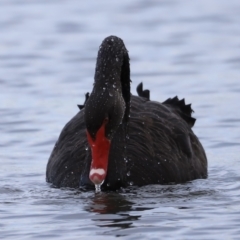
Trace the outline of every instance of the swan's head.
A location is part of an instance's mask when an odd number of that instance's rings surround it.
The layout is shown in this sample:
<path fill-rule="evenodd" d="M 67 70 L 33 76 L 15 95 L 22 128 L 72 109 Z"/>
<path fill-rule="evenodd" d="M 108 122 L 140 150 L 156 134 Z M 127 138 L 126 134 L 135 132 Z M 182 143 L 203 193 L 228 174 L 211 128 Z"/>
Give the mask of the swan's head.
<path fill-rule="evenodd" d="M 99 49 L 96 67 L 94 87 L 85 107 L 85 118 L 86 130 L 88 142 L 91 148 L 92 160 L 89 175 L 90 180 L 96 185 L 103 183 L 107 174 L 109 153 L 111 145 L 111 141 L 114 137 L 114 133 L 115 133 L 125 117 L 130 100 L 130 81 L 129 60 L 127 51 L 123 42 L 120 38 L 110 36 L 103 41 Z"/>

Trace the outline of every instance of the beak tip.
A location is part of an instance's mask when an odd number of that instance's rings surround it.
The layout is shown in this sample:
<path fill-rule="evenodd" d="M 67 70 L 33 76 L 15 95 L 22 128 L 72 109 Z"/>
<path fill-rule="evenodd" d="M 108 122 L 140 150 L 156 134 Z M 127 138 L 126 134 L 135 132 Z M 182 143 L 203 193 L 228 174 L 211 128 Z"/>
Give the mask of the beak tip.
<path fill-rule="evenodd" d="M 100 185 L 104 182 L 106 175 L 106 171 L 104 169 L 100 168 L 96 169 L 91 169 L 89 175 L 90 180 L 92 181 L 94 185 Z"/>

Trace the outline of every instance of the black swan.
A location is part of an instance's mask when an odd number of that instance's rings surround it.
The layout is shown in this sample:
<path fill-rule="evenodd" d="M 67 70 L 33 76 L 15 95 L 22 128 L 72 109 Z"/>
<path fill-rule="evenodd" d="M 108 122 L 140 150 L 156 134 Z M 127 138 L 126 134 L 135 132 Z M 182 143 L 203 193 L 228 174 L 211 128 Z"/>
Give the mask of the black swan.
<path fill-rule="evenodd" d="M 151 184 L 181 183 L 195 179 L 207 177 L 207 160 L 205 152 L 200 142 L 191 129 L 195 123 L 195 119 L 191 115 L 193 111 L 190 104 L 186 105 L 184 99 L 180 100 L 176 97 L 168 99 L 162 103 L 150 100 L 149 90 L 144 90 L 141 83 L 137 88 L 138 97 L 130 94 L 130 66 L 128 52 L 122 40 L 114 35 L 103 40 L 98 52 L 93 89 L 90 95 L 86 94 L 85 104 L 77 106 L 81 109 L 66 125 L 63 129 L 48 161 L 46 175 L 47 182 L 52 183 L 55 187 L 90 188 L 101 185 L 101 190 L 112 190 L 133 185 L 140 186 Z"/>

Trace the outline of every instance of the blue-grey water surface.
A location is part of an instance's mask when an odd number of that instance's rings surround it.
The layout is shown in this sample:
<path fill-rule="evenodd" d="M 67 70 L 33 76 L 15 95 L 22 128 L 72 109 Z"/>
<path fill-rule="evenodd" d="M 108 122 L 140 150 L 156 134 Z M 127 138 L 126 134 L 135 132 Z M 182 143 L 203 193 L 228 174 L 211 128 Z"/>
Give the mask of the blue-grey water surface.
<path fill-rule="evenodd" d="M 182 0 L 99 1 L 55 0 L 0 0 L 0 203 L 0 239 L 112 239 L 116 237 L 127 239 L 240 239 L 240 0 Z M 197 120 L 194 130 L 205 148 L 209 162 L 209 177 L 205 180 L 196 180 L 189 183 L 165 186 L 155 185 L 107 193 L 82 192 L 78 190 L 51 188 L 45 181 L 45 170 L 48 158 L 62 128 L 78 111 L 77 104 L 83 104 L 84 94 L 92 88 L 97 51 L 102 40 L 109 35 L 117 35 L 123 39 L 129 52 L 131 60 L 132 91 L 134 95 L 137 84 L 143 81 L 144 87 L 151 90 L 151 99 L 161 101 L 176 95 L 192 104 Z"/>

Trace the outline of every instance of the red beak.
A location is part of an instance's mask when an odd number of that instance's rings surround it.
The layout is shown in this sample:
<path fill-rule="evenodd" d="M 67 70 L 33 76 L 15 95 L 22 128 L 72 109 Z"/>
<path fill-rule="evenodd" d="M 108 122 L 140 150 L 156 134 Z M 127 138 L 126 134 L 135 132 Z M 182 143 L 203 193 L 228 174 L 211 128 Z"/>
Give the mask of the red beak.
<path fill-rule="evenodd" d="M 90 180 L 96 185 L 102 184 L 104 181 L 106 177 L 108 165 L 108 160 L 111 141 L 105 137 L 105 129 L 106 121 L 104 121 L 102 125 L 97 132 L 95 140 L 93 140 L 87 130 L 87 137 L 90 147 L 91 147 L 92 159 L 89 176 Z"/>

